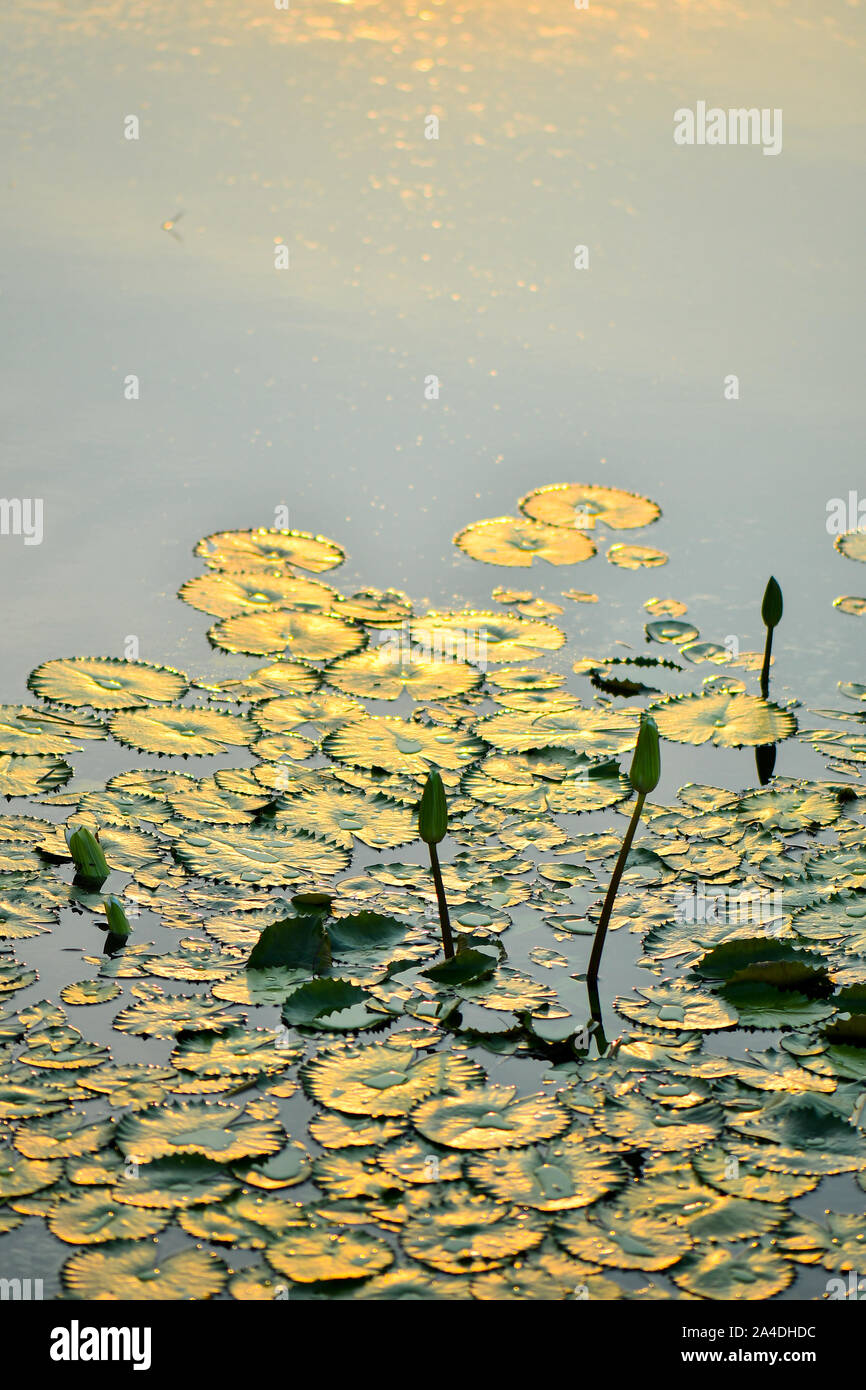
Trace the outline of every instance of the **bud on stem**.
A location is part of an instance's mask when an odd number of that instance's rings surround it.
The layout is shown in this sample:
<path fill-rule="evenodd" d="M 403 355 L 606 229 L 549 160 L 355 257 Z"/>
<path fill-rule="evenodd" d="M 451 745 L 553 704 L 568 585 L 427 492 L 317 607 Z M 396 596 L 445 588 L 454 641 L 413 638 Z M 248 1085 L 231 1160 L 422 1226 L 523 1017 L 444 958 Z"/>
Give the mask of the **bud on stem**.
<path fill-rule="evenodd" d="M 73 832 L 66 831 L 67 842 L 77 873 L 77 877 L 89 884 L 98 887 L 109 877 L 110 871 L 102 849 L 95 835 L 83 825 Z"/>

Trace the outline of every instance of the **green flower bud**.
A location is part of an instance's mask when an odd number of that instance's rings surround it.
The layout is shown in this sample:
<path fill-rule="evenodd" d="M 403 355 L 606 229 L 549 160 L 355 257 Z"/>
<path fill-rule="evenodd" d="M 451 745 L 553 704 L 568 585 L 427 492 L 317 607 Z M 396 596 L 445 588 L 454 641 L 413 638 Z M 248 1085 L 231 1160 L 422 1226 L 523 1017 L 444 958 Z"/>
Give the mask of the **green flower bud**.
<path fill-rule="evenodd" d="M 418 822 L 420 838 L 428 844 L 438 844 L 446 835 L 448 818 L 445 791 L 439 772 L 430 769 L 419 805 Z"/>
<path fill-rule="evenodd" d="M 762 603 L 761 613 L 764 624 L 769 628 L 774 628 L 781 620 L 783 612 L 783 598 L 781 589 L 775 578 L 771 576 L 766 587 Z"/>
<path fill-rule="evenodd" d="M 114 895 L 110 895 L 105 899 L 103 904 L 108 923 L 108 928 L 111 934 L 117 937 L 124 937 L 129 935 L 132 930 L 120 901 Z"/>
<path fill-rule="evenodd" d="M 317 913 L 326 916 L 330 916 L 333 899 L 333 895 L 323 891 L 313 891 L 294 895 L 291 899 L 292 904 L 302 913 L 311 914 Z"/>
<path fill-rule="evenodd" d="M 660 754 L 658 730 L 654 720 L 651 716 L 644 714 L 642 716 L 629 776 L 633 788 L 639 793 L 646 795 L 654 790 L 660 778 Z"/>
<path fill-rule="evenodd" d="M 83 825 L 73 832 L 66 831 L 67 844 L 78 874 L 83 879 L 96 884 L 101 884 L 108 878 L 110 872 L 102 849 L 95 835 Z"/>

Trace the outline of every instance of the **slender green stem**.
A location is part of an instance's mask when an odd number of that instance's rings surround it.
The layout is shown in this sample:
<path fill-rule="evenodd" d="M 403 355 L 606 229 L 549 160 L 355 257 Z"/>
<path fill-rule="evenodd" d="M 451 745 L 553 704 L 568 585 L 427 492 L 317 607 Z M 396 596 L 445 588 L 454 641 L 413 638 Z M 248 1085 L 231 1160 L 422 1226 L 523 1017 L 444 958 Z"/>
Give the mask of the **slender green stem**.
<path fill-rule="evenodd" d="M 637 827 L 645 800 L 645 793 L 638 793 L 636 804 L 611 879 L 596 932 L 586 978 L 587 984 L 590 989 L 595 987 L 608 926 L 618 888 Z"/>
<path fill-rule="evenodd" d="M 774 628 L 768 625 L 767 631 L 763 663 L 760 680 L 760 685 L 762 698 L 766 700 L 768 698 L 769 686 L 769 676 L 772 650 L 773 634 Z"/>
<path fill-rule="evenodd" d="M 596 981 L 587 979 L 587 989 L 591 1018 L 596 1025 L 594 1031 L 598 1055 L 602 1056 L 607 1052 L 608 1044 L 604 1031 L 599 994 Z"/>
<path fill-rule="evenodd" d="M 430 842 L 429 846 L 431 866 L 436 892 L 440 921 L 444 954 L 446 959 L 451 959 L 455 954 L 449 914 L 437 851 L 435 843 Z"/>

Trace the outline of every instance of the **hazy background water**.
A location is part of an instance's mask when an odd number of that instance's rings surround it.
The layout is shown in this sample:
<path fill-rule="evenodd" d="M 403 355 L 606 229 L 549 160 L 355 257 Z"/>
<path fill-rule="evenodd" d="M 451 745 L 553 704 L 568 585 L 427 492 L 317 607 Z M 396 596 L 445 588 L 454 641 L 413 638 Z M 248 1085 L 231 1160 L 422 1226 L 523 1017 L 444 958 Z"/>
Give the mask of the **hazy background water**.
<path fill-rule="evenodd" d="M 837 680 L 866 680 L 862 621 L 832 609 L 834 597 L 865 592 L 866 571 L 835 553 L 825 525 L 827 500 L 866 486 L 862 462 L 863 11 L 857 0 L 663 3 L 449 3 L 269 3 L 23 3 L 3 6 L 0 406 L 4 428 L 2 495 L 45 499 L 44 543 L 0 536 L 0 580 L 6 597 L 0 699 L 23 700 L 28 671 L 49 656 L 122 653 L 126 637 L 138 636 L 142 657 L 198 673 L 257 665 L 212 653 L 203 634 L 211 621 L 174 599 L 179 584 L 201 566 L 190 554 L 198 538 L 217 529 L 274 524 L 275 507 L 288 505 L 291 525 L 336 538 L 350 556 L 335 583 L 404 587 L 421 604 L 487 607 L 497 582 L 556 597 L 564 587 L 597 590 L 597 606 L 565 607 L 569 646 L 552 664 L 642 641 L 643 601 L 656 593 L 682 598 L 707 641 L 735 634 L 745 650 L 761 645 L 760 596 L 772 571 L 786 594 L 773 693 L 838 706 Z M 668 567 L 635 575 L 595 560 L 572 569 L 508 570 L 475 564 L 450 544 L 455 531 L 472 520 L 511 513 L 529 488 L 562 480 L 607 483 L 651 495 L 663 508 L 662 522 L 632 538 L 669 551 Z M 696 103 L 783 108 L 784 151 L 775 159 L 754 148 L 677 148 L 672 139 L 674 109 Z M 755 780 L 752 753 L 666 748 L 664 797 L 687 779 L 743 786 Z M 635 940 L 617 932 L 608 952 L 608 992 L 632 984 Z M 75 762 L 91 776 L 156 760 L 94 747 Z M 780 748 L 778 772 L 823 776 L 825 761 L 793 740 Z M 42 994 L 60 982 L 48 938 L 37 939 Z M 274 270 L 275 240 L 290 247 L 291 269 Z M 722 398 L 726 374 L 740 376 L 740 401 Z M 590 246 L 590 269 L 573 269 L 575 244 Z M 123 399 L 126 375 L 140 377 L 140 400 Z M 440 377 L 440 399 L 424 400 L 424 377 Z M 440 116 L 439 140 L 423 138 L 427 115 Z M 124 140 L 124 118 L 140 119 L 140 140 Z M 69 953 L 63 967 L 79 978 L 82 961 Z M 98 1031 L 114 1007 L 93 1012 Z"/>
<path fill-rule="evenodd" d="M 1 695 L 20 699 L 28 669 L 50 655 L 121 652 L 125 635 L 138 635 L 143 657 L 202 667 L 206 623 L 173 599 L 199 537 L 218 528 L 273 524 L 275 506 L 288 505 L 292 525 L 333 536 L 349 549 L 345 581 L 404 586 L 420 600 L 486 603 L 496 581 L 541 587 L 535 573 L 481 567 L 451 548 L 454 530 L 476 518 L 508 514 L 529 487 L 568 479 L 624 485 L 658 499 L 665 520 L 640 537 L 671 552 L 668 568 L 644 575 L 616 573 L 600 559 L 572 570 L 544 570 L 546 590 L 601 587 L 602 604 L 569 619 L 607 636 L 625 609 L 633 640 L 642 599 L 658 592 L 682 596 L 708 639 L 736 633 L 746 648 L 761 640 L 757 607 L 768 572 L 776 572 L 787 598 L 779 674 L 826 703 L 840 678 L 863 677 L 861 621 L 831 610 L 833 597 L 863 591 L 862 570 L 835 552 L 825 526 L 827 500 L 861 486 L 863 137 L 863 12 L 857 3 L 595 3 L 362 3 L 294 2 L 288 13 L 269 3 L 25 3 L 4 13 L 2 275 L 4 495 L 45 498 L 44 544 L 0 537 L 0 579 L 7 597 Z M 673 110 L 697 102 L 783 108 L 784 151 L 674 146 Z M 289 245 L 291 269 L 274 270 L 274 239 Z M 424 401 L 423 379 L 434 372 L 442 381 L 439 401 Z M 740 401 L 723 400 L 723 377 L 740 375 Z M 590 270 L 573 269 L 574 244 L 590 246 Z M 439 141 L 424 139 L 425 115 L 440 115 Z M 139 375 L 141 399 L 125 401 L 123 379 Z M 123 139 L 126 115 L 140 117 L 140 140 Z M 182 210 L 177 242 L 161 225 Z"/>

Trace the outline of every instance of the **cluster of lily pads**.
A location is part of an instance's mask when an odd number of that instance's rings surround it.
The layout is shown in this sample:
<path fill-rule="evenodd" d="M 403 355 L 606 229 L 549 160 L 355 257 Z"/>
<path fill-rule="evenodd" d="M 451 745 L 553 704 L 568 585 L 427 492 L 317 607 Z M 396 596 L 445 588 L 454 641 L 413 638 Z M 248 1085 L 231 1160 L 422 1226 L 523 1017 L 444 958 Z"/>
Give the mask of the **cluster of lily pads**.
<path fill-rule="evenodd" d="M 246 674 L 204 679 L 143 661 L 80 656 L 46 661 L 28 680 L 35 702 L 0 711 L 0 793 L 27 802 L 0 820 L 0 1234 L 34 1218 L 70 1247 L 61 1282 L 68 1298 L 718 1298 L 767 1299 L 785 1290 L 801 1265 L 863 1270 L 860 1217 L 805 1218 L 791 1204 L 834 1174 L 866 1186 L 866 870 L 862 736 L 799 729 L 794 702 L 774 703 L 758 688 L 762 657 L 703 640 L 678 599 L 648 601 L 642 654 L 577 654 L 578 695 L 543 660 L 566 645 L 561 606 L 524 591 L 494 590 L 495 609 L 421 612 L 398 590 L 344 593 L 322 579 L 345 559 L 334 540 L 295 531 L 252 530 L 211 535 L 196 548 L 206 567 L 179 595 L 213 620 L 208 636 L 217 651 L 261 660 Z M 640 984 L 603 1015 L 596 990 L 586 988 L 588 956 L 634 804 L 622 766 L 648 710 L 664 742 L 762 749 L 798 735 L 829 755 L 835 780 L 776 779 L 741 791 L 688 783 L 671 806 L 648 800 L 604 927 L 641 937 Z M 520 503 L 521 516 L 470 525 L 455 540 L 473 558 L 498 565 L 590 561 L 596 533 L 646 527 L 660 514 L 655 503 L 609 487 L 543 487 Z M 81 977 L 44 1000 L 28 950 L 47 934 L 59 948 L 71 919 L 93 930 Z M 96 788 L 76 789 L 70 757 L 91 740 L 110 740 L 144 758 Z M 447 798 L 447 831 L 438 881 L 419 846 L 418 802 L 434 768 Z M 116 1062 L 87 1010 L 112 1004 L 114 1030 L 141 1058 Z M 702 901 L 770 902 L 770 913 L 684 910 L 699 883 Z M 743 1056 L 726 1055 L 722 1034 L 773 1030 Z M 81 827 L 94 837 L 109 877 L 83 870 Z M 448 653 L 466 634 L 484 635 L 484 663 Z M 161 758 L 215 758 L 217 769 L 197 775 Z M 862 731 L 864 687 L 849 685 L 850 723 Z M 443 959 L 439 917 L 444 897 L 455 940 Z M 597 595 L 569 589 L 568 602 L 596 602 Z"/>

